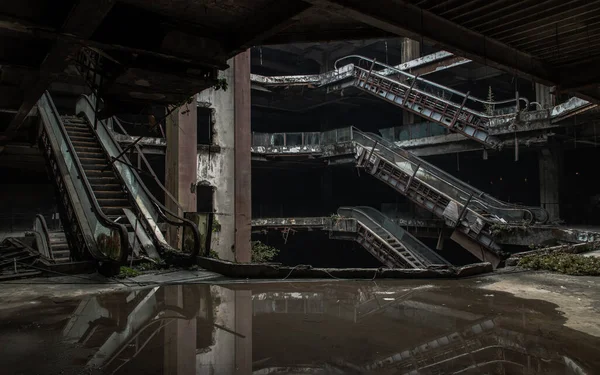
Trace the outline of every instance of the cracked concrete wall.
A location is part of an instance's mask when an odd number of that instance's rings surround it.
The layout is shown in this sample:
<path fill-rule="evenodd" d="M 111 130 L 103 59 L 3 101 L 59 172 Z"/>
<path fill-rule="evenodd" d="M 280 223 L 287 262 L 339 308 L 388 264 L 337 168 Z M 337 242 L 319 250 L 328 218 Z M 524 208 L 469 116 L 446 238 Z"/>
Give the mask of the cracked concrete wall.
<path fill-rule="evenodd" d="M 234 124 L 234 69 L 230 68 L 220 73 L 220 78 L 225 78 L 228 84 L 227 91 L 210 89 L 204 91 L 197 95 L 198 106 L 212 109 L 213 144 L 221 149 L 217 152 L 211 152 L 210 147 L 199 149 L 197 154 L 198 176 L 198 184 L 214 186 L 214 196 L 213 200 L 215 216 L 221 228 L 217 231 L 213 230 L 211 248 L 218 253 L 220 259 L 235 261 L 235 193 Z M 231 58 L 228 63 L 231 67 L 233 62 Z"/>

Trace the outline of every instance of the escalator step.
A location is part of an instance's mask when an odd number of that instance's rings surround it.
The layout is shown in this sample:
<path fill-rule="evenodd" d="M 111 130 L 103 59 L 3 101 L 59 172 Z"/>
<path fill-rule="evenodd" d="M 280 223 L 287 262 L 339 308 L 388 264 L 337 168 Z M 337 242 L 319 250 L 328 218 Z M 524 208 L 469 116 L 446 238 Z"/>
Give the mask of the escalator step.
<path fill-rule="evenodd" d="M 131 207 L 129 206 L 122 206 L 118 207 L 102 207 L 102 211 L 103 211 L 105 215 L 118 215 L 123 214 L 123 208 L 126 208 L 131 209 Z"/>
<path fill-rule="evenodd" d="M 77 151 L 76 149 L 77 155 L 78 155 L 80 159 L 101 159 L 105 161 L 107 160 L 102 152 L 97 152 Z"/>
<path fill-rule="evenodd" d="M 79 146 L 74 144 L 75 150 L 76 152 L 99 153 L 103 155 L 104 155 L 104 151 L 101 147 L 97 145 L 93 146 Z"/>
<path fill-rule="evenodd" d="M 121 186 L 117 185 L 118 189 L 119 190 L 96 190 L 94 191 L 94 195 L 99 199 L 117 199 L 123 197 L 125 193 L 120 187 Z"/>
<path fill-rule="evenodd" d="M 93 189 L 95 193 L 100 192 L 105 193 L 103 192 L 110 193 L 116 192 L 120 193 L 123 192 L 122 186 L 120 185 L 115 181 L 113 183 L 99 184 L 91 183 L 92 189 Z"/>
<path fill-rule="evenodd" d="M 99 198 L 97 199 L 101 207 L 106 207 L 119 206 L 117 207 L 124 206 L 128 206 L 130 201 L 126 198 L 120 197 L 116 199 L 114 198 Z"/>
<path fill-rule="evenodd" d="M 105 167 L 108 163 L 108 161 L 104 158 L 99 158 L 81 157 L 81 155 L 78 156 L 80 156 L 79 160 L 83 166 L 90 166 L 101 167 L 101 168 Z M 107 169 L 110 170 L 112 169 Z"/>
<path fill-rule="evenodd" d="M 87 177 L 90 179 L 94 177 L 113 177 L 114 179 L 114 173 L 111 168 L 103 171 L 102 169 L 89 169 L 84 166 L 85 172 Z"/>
<path fill-rule="evenodd" d="M 93 142 L 97 144 L 96 140 L 90 135 L 91 136 L 87 136 L 75 135 L 69 134 L 70 140 L 71 138 L 72 143 L 81 142 Z"/>
<path fill-rule="evenodd" d="M 65 124 L 65 128 L 69 134 L 80 134 L 88 136 L 93 136 L 93 133 L 88 128 L 80 126 L 66 125 Z"/>
<path fill-rule="evenodd" d="M 95 140 L 93 141 L 92 141 L 73 140 L 72 141 L 73 146 L 74 144 L 76 151 L 78 146 L 81 147 L 91 147 L 98 146 L 98 144 Z"/>

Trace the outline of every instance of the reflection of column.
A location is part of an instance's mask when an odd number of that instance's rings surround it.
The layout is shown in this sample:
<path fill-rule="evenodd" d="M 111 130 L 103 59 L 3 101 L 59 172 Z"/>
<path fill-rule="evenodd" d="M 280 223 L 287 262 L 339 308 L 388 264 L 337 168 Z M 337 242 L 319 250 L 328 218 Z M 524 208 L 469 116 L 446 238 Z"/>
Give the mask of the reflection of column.
<path fill-rule="evenodd" d="M 214 335 L 214 344 L 205 352 L 197 354 L 196 369 L 196 375 L 229 375 L 234 373 L 235 365 L 234 361 L 235 349 L 235 342 L 234 335 L 222 329 L 215 328 Z M 211 291 L 213 305 L 214 325 L 224 327 L 233 330 L 235 314 L 234 307 L 234 291 L 216 286 L 212 286 Z"/>
<path fill-rule="evenodd" d="M 211 288 L 212 299 L 214 304 L 213 308 L 215 328 L 213 345 L 206 351 L 197 355 L 196 370 L 196 375 L 213 375 L 252 374 L 252 295 L 250 290 L 236 291 L 216 286 Z"/>
<path fill-rule="evenodd" d="M 164 375 L 196 375 L 196 321 L 195 317 L 190 320 L 178 319 L 169 320 L 167 325 L 164 328 Z M 165 287 L 164 296 L 165 304 L 182 308 L 183 306 L 183 290 L 184 286 L 169 286 Z M 168 315 L 178 315 L 175 313 L 169 312 Z"/>
<path fill-rule="evenodd" d="M 239 290 L 235 292 L 235 329 L 238 334 L 245 337 L 235 336 L 235 358 L 236 370 L 235 374 L 244 375 L 252 374 L 252 321 L 253 317 L 252 300 L 252 292 L 249 290 Z"/>

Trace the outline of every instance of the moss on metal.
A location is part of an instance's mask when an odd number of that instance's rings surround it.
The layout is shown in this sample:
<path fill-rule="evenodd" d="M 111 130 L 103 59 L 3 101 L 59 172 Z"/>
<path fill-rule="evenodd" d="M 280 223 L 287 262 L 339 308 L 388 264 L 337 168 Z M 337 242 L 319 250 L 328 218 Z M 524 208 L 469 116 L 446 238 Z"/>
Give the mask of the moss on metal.
<path fill-rule="evenodd" d="M 561 252 L 547 254 L 535 254 L 526 256 L 520 259 L 518 265 L 524 268 L 536 270 L 546 270 L 571 275 L 584 276 L 582 275 L 593 276 L 600 276 L 600 259 L 595 257 L 587 257 L 580 255 Z"/>

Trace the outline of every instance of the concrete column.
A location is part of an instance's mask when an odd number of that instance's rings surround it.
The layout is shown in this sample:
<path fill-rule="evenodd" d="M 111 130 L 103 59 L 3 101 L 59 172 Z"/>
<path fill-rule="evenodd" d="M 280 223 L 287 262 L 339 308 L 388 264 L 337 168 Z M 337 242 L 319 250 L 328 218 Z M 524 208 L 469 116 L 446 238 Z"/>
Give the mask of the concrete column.
<path fill-rule="evenodd" d="M 250 87 L 250 55 L 248 50 L 228 61 L 230 67 L 219 76 L 227 81 L 228 87 L 226 91 L 210 89 L 198 94 L 198 105 L 212 109 L 213 135 L 213 146 L 217 146 L 214 152 L 210 148 L 198 150 L 198 182 L 207 183 L 215 188 L 214 207 L 217 224 L 213 229 L 211 249 L 217 252 L 219 258 L 232 261 L 245 262 L 250 261 L 251 209 L 251 168 Z"/>
<path fill-rule="evenodd" d="M 420 57 L 420 42 L 407 38 L 403 38 L 401 45 L 401 62 L 404 63 L 415 59 Z M 403 125 L 412 124 L 419 121 L 417 116 L 405 110 L 403 112 Z"/>
<path fill-rule="evenodd" d="M 251 248 L 250 244 L 251 236 L 251 150 L 251 93 L 250 70 L 250 49 L 238 55 L 233 58 L 234 79 L 235 131 L 235 150 L 235 257 L 237 262 L 251 262 Z"/>
<path fill-rule="evenodd" d="M 197 180 L 197 160 L 196 156 L 197 140 L 197 107 L 194 99 L 191 104 L 186 104 L 173 111 L 166 119 L 167 146 L 166 153 L 166 187 L 184 210 L 181 210 L 169 196 L 165 197 L 166 206 L 171 212 L 178 213 L 179 216 L 183 216 L 183 212 L 196 212 L 196 200 L 195 187 Z M 170 226 L 167 235 L 167 242 L 174 247 L 179 248 L 181 241 L 181 229 Z"/>
<path fill-rule="evenodd" d="M 562 173 L 562 150 L 556 147 L 545 148 L 540 151 L 538 160 L 539 160 L 540 199 L 540 205 L 548 211 L 551 221 L 558 220 L 559 218 L 560 180 Z"/>
<path fill-rule="evenodd" d="M 552 95 L 550 91 L 550 87 L 537 83 L 535 83 L 536 101 L 538 103 L 542 106 L 543 109 L 552 108 L 554 105 L 554 95 Z"/>

